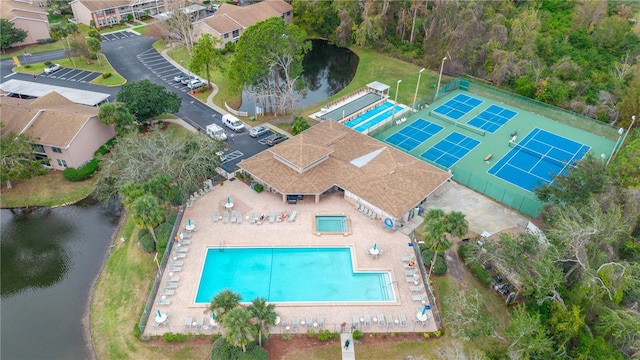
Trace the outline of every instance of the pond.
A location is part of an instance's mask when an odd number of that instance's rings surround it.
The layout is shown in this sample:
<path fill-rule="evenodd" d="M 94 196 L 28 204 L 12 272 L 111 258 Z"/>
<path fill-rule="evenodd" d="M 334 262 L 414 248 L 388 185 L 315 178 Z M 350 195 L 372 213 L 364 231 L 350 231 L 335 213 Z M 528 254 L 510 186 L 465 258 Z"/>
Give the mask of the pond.
<path fill-rule="evenodd" d="M 84 337 L 83 317 L 86 313 L 91 289 L 106 257 L 119 215 L 88 199 L 78 204 L 56 208 L 40 208 L 28 210 L 1 210 L 0 250 L 1 262 L 1 339 L 2 359 L 91 359 L 89 340 Z"/>
<path fill-rule="evenodd" d="M 304 72 L 303 77 L 304 81 L 308 88 L 304 98 L 301 97 L 297 103 L 297 108 L 301 108 L 318 103 L 336 94 L 351 82 L 356 72 L 359 61 L 357 55 L 347 48 L 342 48 L 331 44 L 325 40 L 313 39 L 312 41 L 312 48 L 305 56 L 303 63 Z M 253 93 L 246 90 L 242 92 L 242 104 L 239 110 L 246 111 L 250 114 L 255 114 L 255 97 Z"/>

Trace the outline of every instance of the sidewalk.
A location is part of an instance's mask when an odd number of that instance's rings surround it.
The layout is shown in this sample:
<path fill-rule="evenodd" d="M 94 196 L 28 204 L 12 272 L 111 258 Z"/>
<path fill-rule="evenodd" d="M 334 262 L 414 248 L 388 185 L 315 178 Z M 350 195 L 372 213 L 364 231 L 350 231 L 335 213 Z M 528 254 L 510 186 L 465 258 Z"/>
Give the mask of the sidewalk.
<path fill-rule="evenodd" d="M 341 333 L 340 336 L 341 339 L 340 344 L 342 348 L 342 359 L 345 360 L 355 360 L 355 345 L 353 340 L 352 333 Z M 345 350 L 345 345 L 346 341 L 349 341 L 349 347 Z"/>

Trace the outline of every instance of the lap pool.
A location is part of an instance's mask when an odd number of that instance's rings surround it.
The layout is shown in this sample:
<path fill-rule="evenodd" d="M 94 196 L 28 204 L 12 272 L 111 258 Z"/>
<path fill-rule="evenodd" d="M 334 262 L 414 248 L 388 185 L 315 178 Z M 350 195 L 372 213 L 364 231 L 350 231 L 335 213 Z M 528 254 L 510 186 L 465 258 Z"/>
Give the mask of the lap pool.
<path fill-rule="evenodd" d="M 207 252 L 195 300 L 196 303 L 209 303 L 221 290 L 228 289 L 242 295 L 242 302 L 249 302 L 258 297 L 266 298 L 270 302 L 390 302 L 395 301 L 389 272 L 354 272 L 351 248 L 211 248 Z"/>

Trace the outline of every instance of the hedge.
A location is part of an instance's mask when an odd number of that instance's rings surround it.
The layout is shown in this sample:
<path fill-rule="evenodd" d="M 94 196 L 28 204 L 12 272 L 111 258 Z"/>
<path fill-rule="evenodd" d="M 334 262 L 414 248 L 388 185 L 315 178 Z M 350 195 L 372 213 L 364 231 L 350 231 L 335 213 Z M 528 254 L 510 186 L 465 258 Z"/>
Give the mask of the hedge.
<path fill-rule="evenodd" d="M 94 158 L 83 166 L 83 167 L 79 169 L 71 168 L 66 168 L 63 172 L 63 176 L 69 181 L 76 182 L 85 180 L 93 176 L 94 173 L 98 170 L 99 166 L 99 160 Z"/>
<path fill-rule="evenodd" d="M 254 342 L 246 346 L 246 352 L 242 352 L 242 347 L 237 347 L 233 346 L 227 341 L 225 337 L 222 336 L 216 339 L 211 348 L 210 357 L 211 360 L 267 360 L 269 359 L 267 351 L 259 346 Z"/>

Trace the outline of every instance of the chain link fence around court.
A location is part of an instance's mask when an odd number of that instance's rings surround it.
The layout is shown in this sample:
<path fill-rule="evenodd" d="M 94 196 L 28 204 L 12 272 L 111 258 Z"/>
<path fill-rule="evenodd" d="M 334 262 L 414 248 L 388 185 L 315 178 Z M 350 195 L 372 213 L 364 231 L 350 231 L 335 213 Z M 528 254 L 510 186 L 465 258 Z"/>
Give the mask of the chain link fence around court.
<path fill-rule="evenodd" d="M 177 233 L 178 234 L 180 225 L 184 214 L 184 208 L 182 205 L 178 212 L 178 214 L 161 260 L 157 262 L 158 268 L 155 279 L 146 302 L 138 326 L 144 340 L 144 333 L 152 309 L 156 299 L 157 292 L 163 277 L 164 270 L 168 261 L 175 242 L 173 240 Z"/>

